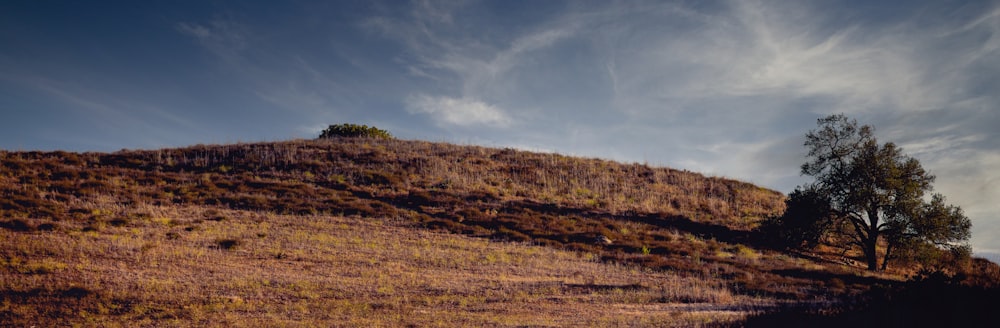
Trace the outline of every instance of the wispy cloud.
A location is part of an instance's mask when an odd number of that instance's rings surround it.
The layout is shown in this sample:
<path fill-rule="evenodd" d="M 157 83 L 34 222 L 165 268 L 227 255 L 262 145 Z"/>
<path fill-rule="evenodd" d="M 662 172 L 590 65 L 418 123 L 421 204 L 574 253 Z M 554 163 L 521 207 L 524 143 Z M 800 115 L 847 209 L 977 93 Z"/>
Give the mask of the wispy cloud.
<path fill-rule="evenodd" d="M 831 102 L 830 111 L 852 112 L 889 108 L 926 109 L 939 107 L 946 103 L 944 95 L 949 91 L 930 87 L 930 81 L 921 80 L 919 51 L 922 44 L 918 32 L 903 33 L 912 26 L 884 27 L 879 31 L 863 28 L 858 23 L 832 27 L 810 25 L 811 20 L 821 20 L 820 8 L 791 4 L 779 6 L 752 1 L 734 1 L 720 10 L 694 15 L 688 11 L 674 10 L 622 13 L 615 21 L 644 21 L 657 19 L 677 24 L 637 25 L 627 27 L 611 38 L 619 41 L 608 46 L 627 50 L 614 50 L 613 72 L 621 98 L 630 99 L 622 105 L 634 107 L 628 110 L 663 108 L 655 104 L 637 103 L 634 99 L 683 103 L 709 99 L 769 96 L 792 101 L 812 97 L 824 98 Z"/>
<path fill-rule="evenodd" d="M 246 27 L 232 20 L 220 19 L 215 19 L 206 24 L 187 22 L 178 22 L 175 26 L 176 30 L 194 38 L 203 46 L 215 54 L 228 59 L 234 59 L 239 52 L 247 47 L 248 40 L 247 39 L 248 32 Z"/>
<path fill-rule="evenodd" d="M 500 112 L 496 106 L 518 103 L 519 82 L 527 76 L 517 76 L 517 70 L 537 59 L 535 53 L 550 49 L 564 39 L 573 36 L 572 26 L 554 25 L 528 27 L 520 34 L 506 34 L 483 38 L 476 32 L 483 28 L 473 19 L 452 13 L 466 8 L 460 5 L 434 2 L 418 1 L 405 17 L 374 17 L 366 21 L 364 27 L 398 41 L 407 47 L 405 54 L 399 57 L 399 61 L 413 77 L 433 81 L 435 89 L 423 89 L 423 95 L 406 99 L 408 104 L 433 102 L 455 105 L 462 104 L 471 108 L 484 108 L 476 112 Z M 509 118 L 500 119 L 498 115 L 491 122 L 510 122 Z"/>
<path fill-rule="evenodd" d="M 497 127 L 505 127 L 511 124 L 512 120 L 500 109 L 492 105 L 477 100 L 465 98 L 437 97 L 425 95 L 416 95 L 408 98 L 406 102 L 410 113 L 428 114 L 439 124 L 446 125 L 469 126 L 475 126 L 479 125 Z"/>

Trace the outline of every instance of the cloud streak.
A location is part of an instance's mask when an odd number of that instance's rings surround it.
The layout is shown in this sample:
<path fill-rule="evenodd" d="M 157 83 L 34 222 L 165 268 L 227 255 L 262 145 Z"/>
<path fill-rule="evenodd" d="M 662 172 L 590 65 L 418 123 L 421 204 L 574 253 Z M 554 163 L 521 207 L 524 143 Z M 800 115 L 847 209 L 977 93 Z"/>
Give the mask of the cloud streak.
<path fill-rule="evenodd" d="M 247 35 L 247 28 L 231 20 L 215 19 L 206 24 L 202 24 L 189 22 L 178 22 L 175 27 L 178 32 L 193 37 L 203 46 L 210 51 L 218 56 L 228 60 L 234 60 L 238 58 L 240 52 L 247 48 L 248 44 Z"/>
<path fill-rule="evenodd" d="M 426 114 L 432 117 L 438 125 L 455 125 L 464 127 L 477 126 L 508 127 L 512 121 L 501 109 L 477 100 L 465 98 L 435 97 L 424 95 L 411 96 L 407 101 L 408 109 L 411 113 Z"/>

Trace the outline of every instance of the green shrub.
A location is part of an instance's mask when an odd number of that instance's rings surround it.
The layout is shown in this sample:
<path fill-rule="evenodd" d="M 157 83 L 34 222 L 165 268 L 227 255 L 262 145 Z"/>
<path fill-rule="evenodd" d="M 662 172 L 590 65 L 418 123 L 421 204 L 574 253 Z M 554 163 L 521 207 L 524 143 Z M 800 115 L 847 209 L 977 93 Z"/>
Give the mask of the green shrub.
<path fill-rule="evenodd" d="M 321 132 L 320 139 L 326 139 L 340 137 L 359 137 L 383 139 L 393 139 L 393 137 L 388 131 L 377 128 L 373 126 L 351 124 L 341 124 L 331 125 L 326 129 Z"/>

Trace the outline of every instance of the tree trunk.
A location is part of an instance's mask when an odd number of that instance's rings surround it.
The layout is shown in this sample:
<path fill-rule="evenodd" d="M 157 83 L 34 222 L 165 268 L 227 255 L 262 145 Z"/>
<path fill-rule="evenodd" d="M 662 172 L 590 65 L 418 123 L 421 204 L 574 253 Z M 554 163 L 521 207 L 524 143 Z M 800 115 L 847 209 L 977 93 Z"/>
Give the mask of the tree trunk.
<path fill-rule="evenodd" d="M 883 258 L 883 262 L 880 271 L 886 271 L 887 269 L 888 264 L 891 257 L 891 254 L 894 249 L 894 243 L 890 241 L 887 246 L 886 249 L 885 254 Z"/>
<path fill-rule="evenodd" d="M 864 248 L 864 252 L 868 267 L 868 271 L 878 271 L 878 267 L 877 262 L 878 262 L 878 258 L 876 250 L 877 242 L 877 238 L 869 238 L 865 241 Z"/>
<path fill-rule="evenodd" d="M 868 218 L 868 226 L 866 227 L 867 233 L 867 239 L 864 240 L 864 252 L 868 266 L 867 270 L 873 272 L 878 271 L 878 256 L 876 251 L 879 238 L 879 219 L 877 206 L 873 205 L 867 212 Z"/>

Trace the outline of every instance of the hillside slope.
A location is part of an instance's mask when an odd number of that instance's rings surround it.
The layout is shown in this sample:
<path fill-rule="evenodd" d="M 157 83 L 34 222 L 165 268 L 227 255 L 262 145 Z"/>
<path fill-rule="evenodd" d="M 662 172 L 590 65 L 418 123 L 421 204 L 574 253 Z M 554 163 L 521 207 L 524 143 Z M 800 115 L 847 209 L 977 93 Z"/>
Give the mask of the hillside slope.
<path fill-rule="evenodd" d="M 861 292 L 875 282 L 899 277 L 873 276 L 848 265 L 813 260 L 761 248 L 752 230 L 763 218 L 783 212 L 784 195 L 751 184 L 665 168 L 540 153 L 416 141 L 350 138 L 207 146 L 112 153 L 0 152 L 0 216 L 2 256 L 2 321 L 26 322 L 45 317 L 51 323 L 165 321 L 181 325 L 231 320 L 242 323 L 275 322 L 310 325 L 350 319 L 362 324 L 398 325 L 405 316 L 417 325 L 434 324 L 435 313 L 459 311 L 467 324 L 514 325 L 522 321 L 552 326 L 622 319 L 614 316 L 571 318 L 556 305 L 586 303 L 608 313 L 643 313 L 635 318 L 664 323 L 664 313 L 681 321 L 735 318 L 779 304 L 824 305 Z M 448 237 L 427 229 L 468 235 L 479 239 Z M 490 243 L 485 241 L 524 242 L 533 246 Z M 711 310 L 714 316 L 690 315 Z M 334 314 L 310 316 L 323 310 Z"/>
<path fill-rule="evenodd" d="M 617 240 L 644 239 L 641 235 L 628 236 L 614 227 L 599 227 L 603 222 L 613 226 L 623 221 L 674 221 L 678 225 L 724 232 L 747 231 L 764 217 L 783 211 L 783 195 L 745 183 L 676 170 L 557 155 L 413 141 L 361 139 L 342 139 L 194 147 L 148 151 L 128 151 L 111 154 L 37 153 L 0 153 L 6 182 L 0 192 L 12 196 L 3 202 L 6 213 L 39 218 L 60 218 L 72 216 L 75 203 L 105 196 L 120 204 L 186 204 L 219 205 L 235 209 L 262 210 L 291 214 L 319 213 L 408 218 L 428 225 L 479 233 L 506 227 L 521 232 L 544 232 L 552 244 L 573 243 L 580 234 L 604 234 Z M 597 220 L 586 224 L 557 224 L 559 220 L 522 220 L 527 212 L 531 216 L 578 217 Z"/>
<path fill-rule="evenodd" d="M 633 267 L 602 264 L 586 254 L 437 233 L 396 226 L 382 220 L 317 216 L 295 216 L 194 207 L 140 206 L 125 213 L 147 217 L 84 232 L 69 224 L 58 223 L 55 229 L 32 233 L 0 230 L 4 260 L 0 283 L 3 300 L 0 316 L 4 326 L 175 326 L 179 327 L 202 326 L 524 326 L 689 325 L 707 322 L 725 322 L 743 317 L 741 311 L 767 305 L 766 301 L 733 294 L 724 284 Z"/>

